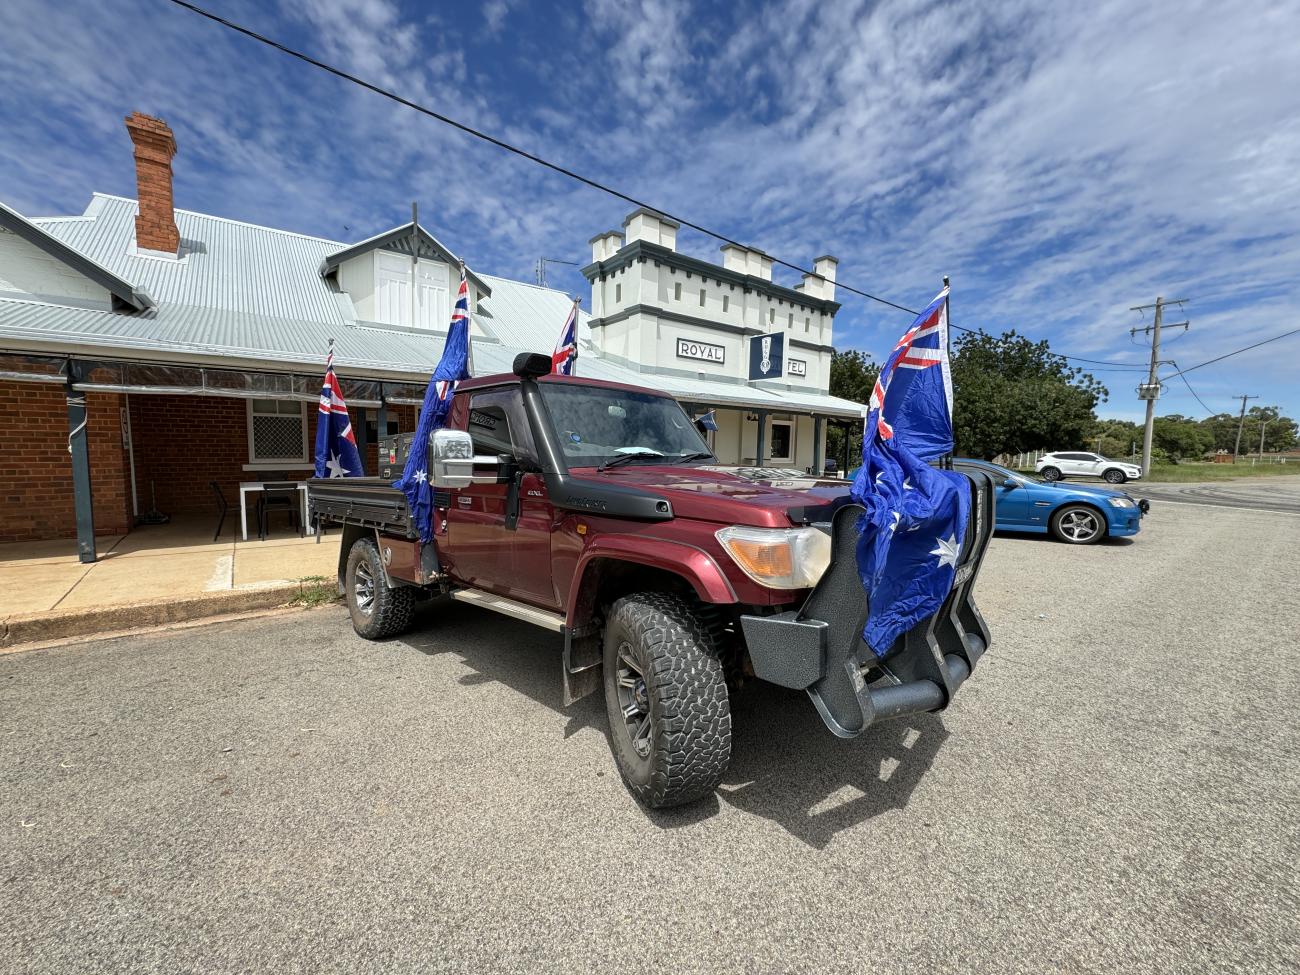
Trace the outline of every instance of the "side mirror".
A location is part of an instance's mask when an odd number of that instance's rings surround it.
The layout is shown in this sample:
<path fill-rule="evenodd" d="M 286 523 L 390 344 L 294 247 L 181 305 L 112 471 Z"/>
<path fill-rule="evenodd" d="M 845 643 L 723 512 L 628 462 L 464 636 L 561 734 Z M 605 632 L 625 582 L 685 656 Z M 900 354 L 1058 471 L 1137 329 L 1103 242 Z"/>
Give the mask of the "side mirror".
<path fill-rule="evenodd" d="M 463 488 L 475 483 L 498 483 L 501 462 L 495 457 L 474 457 L 472 439 L 468 432 L 441 428 L 430 435 L 428 447 L 428 474 L 430 482 L 435 488 L 450 489 Z"/>
<path fill-rule="evenodd" d="M 1018 482 L 1010 478 L 1006 478 L 1001 483 L 1001 487 L 1008 489 L 1013 489 L 1018 487 Z"/>

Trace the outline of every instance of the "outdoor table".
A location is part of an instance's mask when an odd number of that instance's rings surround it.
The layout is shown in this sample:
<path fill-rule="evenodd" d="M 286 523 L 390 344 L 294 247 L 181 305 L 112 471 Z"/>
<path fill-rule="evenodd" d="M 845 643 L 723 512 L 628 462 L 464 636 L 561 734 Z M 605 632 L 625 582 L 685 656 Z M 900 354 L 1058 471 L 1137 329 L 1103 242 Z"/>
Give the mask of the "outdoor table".
<path fill-rule="evenodd" d="M 247 520 L 247 495 L 251 492 L 257 492 L 265 490 L 267 482 L 254 481 L 239 483 L 239 496 L 242 539 L 248 541 Z M 308 498 L 306 482 L 298 482 L 296 486 L 300 492 L 301 500 L 301 523 L 304 527 L 306 532 L 314 534 L 314 527 L 308 523 Z M 285 483 L 279 480 L 271 483 Z"/>

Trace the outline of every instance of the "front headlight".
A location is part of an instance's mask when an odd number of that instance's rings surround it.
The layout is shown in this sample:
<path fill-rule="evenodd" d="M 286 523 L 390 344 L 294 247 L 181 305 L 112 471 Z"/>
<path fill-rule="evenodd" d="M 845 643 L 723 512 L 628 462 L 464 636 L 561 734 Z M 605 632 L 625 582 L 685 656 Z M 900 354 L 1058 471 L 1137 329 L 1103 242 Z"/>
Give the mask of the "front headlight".
<path fill-rule="evenodd" d="M 738 526 L 731 526 L 716 531 L 716 537 L 731 558 L 752 580 L 765 587 L 776 589 L 796 589 L 809 588 L 817 583 L 829 564 L 831 551 L 831 539 L 829 534 L 813 527 L 785 529 L 768 529 Z"/>
<path fill-rule="evenodd" d="M 1107 499 L 1109 504 L 1113 507 L 1120 508 L 1131 508 L 1136 507 L 1136 503 L 1125 497 L 1111 497 Z"/>

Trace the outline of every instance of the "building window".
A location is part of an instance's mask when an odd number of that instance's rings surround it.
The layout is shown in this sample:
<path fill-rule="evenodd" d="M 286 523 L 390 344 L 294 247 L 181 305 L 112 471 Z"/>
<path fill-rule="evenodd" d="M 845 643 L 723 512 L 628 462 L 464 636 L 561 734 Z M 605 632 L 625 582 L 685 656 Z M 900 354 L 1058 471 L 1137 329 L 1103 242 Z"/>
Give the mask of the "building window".
<path fill-rule="evenodd" d="M 704 307 L 706 303 L 706 289 L 701 289 L 699 293 L 699 303 L 701 307 Z"/>
<path fill-rule="evenodd" d="M 787 329 L 793 329 L 793 312 L 788 315 Z"/>
<path fill-rule="evenodd" d="M 805 316 L 805 323 L 804 321 L 805 329 L 806 333 L 810 331 L 810 318 Z"/>
<path fill-rule="evenodd" d="M 616 284 L 615 289 L 615 304 L 621 303 L 621 284 Z"/>
<path fill-rule="evenodd" d="M 722 309 L 723 313 L 727 313 L 729 306 L 729 295 L 722 295 Z"/>
<path fill-rule="evenodd" d="M 769 324 L 774 324 L 775 320 L 775 307 L 769 307 Z"/>
<path fill-rule="evenodd" d="M 682 291 L 682 286 L 680 282 L 674 283 L 674 299 L 680 302 Z"/>
<path fill-rule="evenodd" d="M 308 439 L 307 404 L 303 402 L 256 399 L 248 401 L 248 438 L 250 463 L 305 463 L 308 459 Z"/>

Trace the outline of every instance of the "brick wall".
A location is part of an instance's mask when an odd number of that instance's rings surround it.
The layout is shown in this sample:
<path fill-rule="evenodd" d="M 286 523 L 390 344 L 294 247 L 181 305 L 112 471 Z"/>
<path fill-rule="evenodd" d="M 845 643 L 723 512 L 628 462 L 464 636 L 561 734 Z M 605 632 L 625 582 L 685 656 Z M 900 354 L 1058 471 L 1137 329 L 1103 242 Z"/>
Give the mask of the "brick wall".
<path fill-rule="evenodd" d="M 26 541 L 76 536 L 71 457 L 67 449 L 68 422 L 64 389 L 58 386 L 0 381 L 0 499 L 0 542 Z M 131 525 L 129 470 L 122 434 L 121 413 L 124 399 L 118 394 L 87 394 L 89 453 L 96 534 L 121 534 Z"/>
<path fill-rule="evenodd" d="M 130 460 L 122 436 L 122 409 L 129 403 L 139 508 L 143 514 L 154 504 L 167 515 L 216 515 L 216 504 L 208 482 L 217 481 L 232 509 L 237 511 L 239 482 L 264 478 L 268 472 L 244 471 L 248 458 L 246 401 L 235 398 L 88 393 L 88 437 L 96 534 L 119 534 L 129 530 L 134 520 L 131 507 Z M 0 381 L 0 537 L 0 543 L 73 537 L 76 531 L 64 390 L 58 386 Z M 396 405 L 388 410 L 406 432 L 415 428 L 416 408 Z M 367 443 L 367 471 L 377 473 L 377 444 Z M 285 471 L 295 478 L 309 474 Z M 314 435 L 314 416 L 309 431 Z"/>
<path fill-rule="evenodd" d="M 208 482 L 217 481 L 232 508 L 238 508 L 238 482 L 259 479 L 261 473 L 242 470 L 248 459 L 246 404 L 241 398 L 145 395 L 138 394 L 130 396 L 132 429 L 141 512 L 148 510 L 155 502 L 159 511 L 169 515 L 216 514 L 216 503 Z"/>

